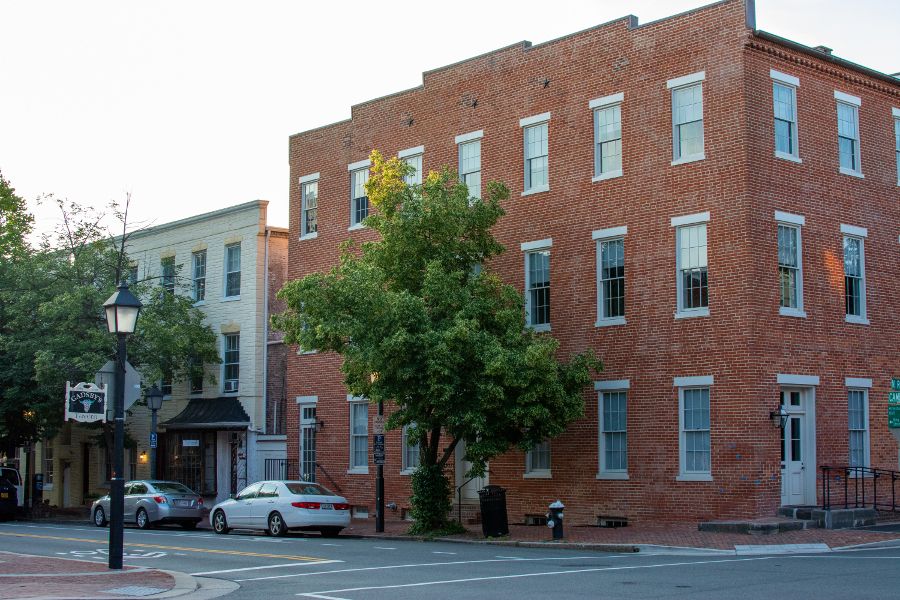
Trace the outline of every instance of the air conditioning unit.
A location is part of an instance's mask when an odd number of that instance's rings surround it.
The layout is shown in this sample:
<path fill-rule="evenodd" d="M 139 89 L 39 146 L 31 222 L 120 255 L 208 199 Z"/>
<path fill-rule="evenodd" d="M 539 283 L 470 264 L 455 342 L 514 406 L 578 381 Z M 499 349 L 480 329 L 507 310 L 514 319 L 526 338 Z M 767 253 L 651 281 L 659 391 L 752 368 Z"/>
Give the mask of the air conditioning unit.
<path fill-rule="evenodd" d="M 224 380 L 224 393 L 234 392 L 238 392 L 238 386 L 239 380 L 233 379 L 229 380 Z"/>

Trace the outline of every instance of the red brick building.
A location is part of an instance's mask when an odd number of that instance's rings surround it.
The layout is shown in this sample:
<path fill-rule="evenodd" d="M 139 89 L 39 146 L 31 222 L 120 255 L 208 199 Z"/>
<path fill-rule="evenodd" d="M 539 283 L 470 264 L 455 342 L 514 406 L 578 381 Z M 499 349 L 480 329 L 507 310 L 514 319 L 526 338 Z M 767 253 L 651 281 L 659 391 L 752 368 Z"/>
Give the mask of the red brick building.
<path fill-rule="evenodd" d="M 344 239 L 370 240 L 374 233 L 358 225 L 367 207 L 360 191 L 371 149 L 399 155 L 426 171 L 446 164 L 459 169 L 472 188 L 501 179 L 512 191 L 495 234 L 508 250 L 489 267 L 524 292 L 530 324 L 559 338 L 563 355 L 593 347 L 607 365 L 594 390 L 585 390 L 585 417 L 532 453 L 511 452 L 490 462 L 489 482 L 506 487 L 510 518 L 519 522 L 562 498 L 571 524 L 596 524 L 600 518 L 695 519 L 773 515 L 780 505 L 816 504 L 821 464 L 855 464 L 897 469 L 898 445 L 886 423 L 890 378 L 900 376 L 900 245 L 900 136 L 900 81 L 833 56 L 827 48 L 809 48 L 755 29 L 753 0 L 729 0 L 644 25 L 632 15 L 536 46 L 523 42 L 425 73 L 421 86 L 351 107 L 352 118 L 290 137 L 290 279 L 330 267 Z M 375 409 L 346 396 L 335 355 L 290 353 L 288 361 L 288 457 L 306 459 L 306 470 L 347 496 L 353 505 L 375 510 L 370 436 Z M 409 479 L 404 470 L 416 458 L 397 432 L 388 432 L 385 500 L 408 507 Z M 782 401 L 787 415 L 784 443 L 776 414 Z M 463 501 L 474 502 L 479 481 L 464 486 Z M 465 482 L 460 454 L 457 463 L 457 486 Z"/>

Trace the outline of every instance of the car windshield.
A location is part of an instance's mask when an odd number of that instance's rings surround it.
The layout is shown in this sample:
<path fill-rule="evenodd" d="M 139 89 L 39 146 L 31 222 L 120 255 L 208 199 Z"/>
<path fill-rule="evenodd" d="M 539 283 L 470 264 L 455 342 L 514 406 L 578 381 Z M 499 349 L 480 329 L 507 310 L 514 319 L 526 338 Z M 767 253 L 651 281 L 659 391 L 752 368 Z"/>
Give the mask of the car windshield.
<path fill-rule="evenodd" d="M 152 482 L 153 487 L 159 492 L 166 493 L 173 493 L 190 494 L 197 495 L 191 490 L 182 484 L 175 482 Z"/>
<path fill-rule="evenodd" d="M 15 469 L 5 468 L 0 468 L 0 477 L 1 477 L 7 480 L 13 485 L 20 485 L 18 473 Z"/>
<path fill-rule="evenodd" d="M 285 485 L 292 494 L 301 495 L 314 495 L 333 496 L 335 494 L 329 490 L 317 484 L 305 482 L 286 482 Z"/>

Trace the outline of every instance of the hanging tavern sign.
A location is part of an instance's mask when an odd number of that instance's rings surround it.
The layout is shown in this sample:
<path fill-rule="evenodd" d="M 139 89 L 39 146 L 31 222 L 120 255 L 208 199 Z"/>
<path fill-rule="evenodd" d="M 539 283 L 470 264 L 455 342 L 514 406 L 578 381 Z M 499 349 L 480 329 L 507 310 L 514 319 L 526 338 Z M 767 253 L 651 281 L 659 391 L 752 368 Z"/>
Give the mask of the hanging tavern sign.
<path fill-rule="evenodd" d="M 67 381 L 66 386 L 66 397 L 65 420 L 74 420 L 80 422 L 106 422 L 106 407 L 107 389 L 106 385 L 99 386 L 93 383 L 79 383 L 73 386 Z"/>

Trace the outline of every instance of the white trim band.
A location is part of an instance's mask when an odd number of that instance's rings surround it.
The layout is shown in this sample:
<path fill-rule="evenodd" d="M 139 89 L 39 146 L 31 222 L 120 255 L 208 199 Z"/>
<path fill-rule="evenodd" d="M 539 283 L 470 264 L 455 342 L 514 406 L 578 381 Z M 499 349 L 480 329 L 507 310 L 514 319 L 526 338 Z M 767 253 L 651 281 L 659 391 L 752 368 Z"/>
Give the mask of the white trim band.
<path fill-rule="evenodd" d="M 595 381 L 594 387 L 595 391 L 605 391 L 626 390 L 630 389 L 630 380 L 626 379 L 622 380 Z"/>
<path fill-rule="evenodd" d="M 835 90 L 834 93 L 834 98 L 838 101 L 857 106 L 857 107 L 861 106 L 861 98 Z"/>
<path fill-rule="evenodd" d="M 795 87 L 800 87 L 800 81 L 798 77 L 790 75 L 777 71 L 773 69 L 770 69 L 770 78 L 779 82 Z"/>
<path fill-rule="evenodd" d="M 368 402 L 367 398 L 363 396 L 356 396 L 349 394 L 347 394 L 347 401 L 350 402 Z"/>
<path fill-rule="evenodd" d="M 805 226 L 805 217 L 801 215 L 797 215 L 789 213 L 776 210 L 774 213 L 774 217 L 776 221 L 800 226 Z"/>
<path fill-rule="evenodd" d="M 846 387 L 853 388 L 871 388 L 873 384 L 871 378 L 863 378 L 845 377 L 845 383 Z"/>
<path fill-rule="evenodd" d="M 698 223 L 710 222 L 710 211 L 705 211 L 707 212 L 698 213 L 671 218 L 671 227 L 677 227 Z"/>
<path fill-rule="evenodd" d="M 522 243 L 520 247 L 522 251 L 528 251 L 552 247 L 552 238 L 545 239 Z"/>
<path fill-rule="evenodd" d="M 589 101 L 589 108 L 592 109 L 598 108 L 614 104 L 622 103 L 624 99 L 624 94 L 622 92 L 593 99 Z"/>
<path fill-rule="evenodd" d="M 459 135 L 455 137 L 455 143 L 458 144 L 465 143 L 471 141 L 482 138 L 484 134 L 483 130 L 479 130 L 472 132 L 468 133 Z"/>
<path fill-rule="evenodd" d="M 627 225 L 625 226 L 615 227 L 592 231 L 592 239 L 597 240 L 624 237 L 627 233 Z"/>
<path fill-rule="evenodd" d="M 687 387 L 710 386 L 714 384 L 714 375 L 708 375 L 706 376 L 698 376 L 676 377 L 673 378 L 673 387 Z"/>
<path fill-rule="evenodd" d="M 520 119 L 520 127 L 525 127 L 534 125 L 546 122 L 551 119 L 551 112 L 546 112 L 540 114 Z"/>
<path fill-rule="evenodd" d="M 370 159 L 363 160 L 348 164 L 348 173 L 359 169 L 371 167 L 371 163 Z"/>
<path fill-rule="evenodd" d="M 816 386 L 820 385 L 820 378 L 818 376 L 787 374 L 777 374 L 777 384 L 782 385 Z"/>
<path fill-rule="evenodd" d="M 892 116 L 895 118 L 900 118 L 900 108 L 892 107 Z"/>
<path fill-rule="evenodd" d="M 318 180 L 320 177 L 320 173 L 317 172 L 312 174 L 307 175 L 299 177 L 299 183 L 302 184 L 307 183 Z"/>
<path fill-rule="evenodd" d="M 399 151 L 397 155 L 401 159 L 422 154 L 424 154 L 425 150 L 424 144 L 419 146 Z"/>
<path fill-rule="evenodd" d="M 696 73 L 691 74 L 668 80 L 667 83 L 667 89 L 672 89 L 704 81 L 705 79 L 705 71 L 701 71 Z"/>
<path fill-rule="evenodd" d="M 317 396 L 297 396 L 295 399 L 297 404 L 317 404 L 318 398 Z"/>
<path fill-rule="evenodd" d="M 867 228 L 844 224 L 841 224 L 840 229 L 841 233 L 844 234 L 857 237 L 867 238 Z"/>

